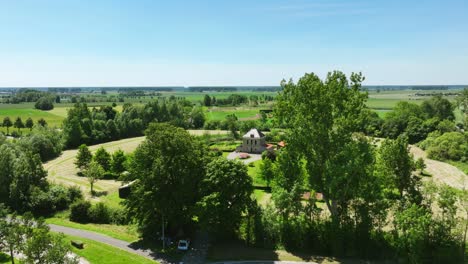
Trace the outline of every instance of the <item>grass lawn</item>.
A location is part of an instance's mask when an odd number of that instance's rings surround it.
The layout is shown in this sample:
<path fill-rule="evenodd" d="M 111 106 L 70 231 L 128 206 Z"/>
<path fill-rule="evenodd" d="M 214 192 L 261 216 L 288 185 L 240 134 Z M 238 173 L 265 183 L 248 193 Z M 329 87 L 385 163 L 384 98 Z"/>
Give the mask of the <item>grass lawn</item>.
<path fill-rule="evenodd" d="M 260 164 L 264 161 L 260 160 L 257 160 L 247 165 L 248 171 L 249 176 L 251 176 L 254 185 L 259 186 L 267 186 L 266 181 L 261 178 L 260 175 Z M 253 167 L 250 166 L 253 165 Z"/>
<path fill-rule="evenodd" d="M 153 264 L 158 262 L 153 261 L 138 255 L 130 253 L 120 249 L 101 243 L 95 241 L 73 236 L 66 236 L 66 240 L 69 244 L 71 240 L 78 240 L 84 242 L 84 249 L 78 249 L 73 247 L 72 249 L 74 253 L 86 259 L 92 264 L 125 264 L 130 263 Z"/>
<path fill-rule="evenodd" d="M 73 222 L 69 220 L 69 211 L 65 211 L 60 213 L 55 214 L 55 216 L 45 219 L 46 223 L 69 227 L 79 229 L 90 231 L 106 235 L 118 239 L 128 242 L 133 242 L 139 240 L 139 235 L 136 226 L 128 225 L 97 224 L 90 223 L 86 224 L 82 224 Z"/>
<path fill-rule="evenodd" d="M 54 114 L 49 111 L 43 111 L 32 108 L 27 107 L 23 108 L 0 108 L 0 122 L 3 122 L 4 117 L 9 117 L 13 124 L 18 116 L 20 117 L 24 124 L 28 118 L 32 118 L 35 123 L 41 118 L 44 118 L 50 127 L 60 127 L 64 118 L 60 116 Z M 6 128 L 1 126 L 0 130 L 6 132 Z M 21 129 L 22 133 L 30 131 L 27 129 Z M 17 130 L 16 128 L 10 127 L 9 131 Z"/>
<path fill-rule="evenodd" d="M 10 264 L 11 262 L 11 258 L 9 254 L 6 254 L 2 252 L 0 252 L 0 264 Z M 21 262 L 15 258 L 14 257 L 15 263 L 16 264 L 21 264 Z"/>
<path fill-rule="evenodd" d="M 217 108 L 212 108 L 207 110 L 206 115 L 206 119 L 209 120 L 225 120 L 226 116 L 231 114 L 235 114 L 236 115 L 238 119 L 242 120 L 243 119 L 252 119 L 256 118 L 259 113 L 260 108 L 247 108 L 239 107 L 235 108 L 231 107 L 226 107 L 222 108 L 216 107 Z"/>

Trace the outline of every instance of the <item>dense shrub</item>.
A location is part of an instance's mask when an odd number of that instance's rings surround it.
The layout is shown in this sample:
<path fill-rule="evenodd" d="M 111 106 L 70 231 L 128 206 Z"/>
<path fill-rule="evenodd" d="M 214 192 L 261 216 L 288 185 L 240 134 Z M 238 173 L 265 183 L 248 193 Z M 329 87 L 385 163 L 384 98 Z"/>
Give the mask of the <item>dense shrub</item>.
<path fill-rule="evenodd" d="M 83 194 L 81 190 L 78 186 L 72 186 L 68 187 L 68 194 L 70 202 L 73 203 L 79 200 L 83 199 Z"/>
<path fill-rule="evenodd" d="M 468 133 L 454 132 L 449 132 L 441 135 L 437 133 L 431 134 L 425 141 L 420 144 L 421 147 L 427 150 L 428 156 L 430 158 L 440 160 L 453 160 L 457 161 L 459 160 L 463 161 L 467 160 L 468 154 Z"/>
<path fill-rule="evenodd" d="M 90 218 L 89 217 L 89 212 L 91 207 L 91 203 L 88 201 L 82 200 L 80 200 L 71 205 L 70 210 L 71 208 L 70 215 L 70 220 L 76 222 L 80 223 L 84 223 L 89 222 Z"/>
<path fill-rule="evenodd" d="M 42 97 L 38 99 L 35 104 L 35 108 L 41 110 L 51 110 L 54 108 L 53 103 L 53 99 L 49 97 Z"/>
<path fill-rule="evenodd" d="M 38 188 L 34 188 L 32 193 L 30 207 L 33 214 L 37 216 L 46 216 L 59 211 L 69 208 L 70 204 L 83 196 L 80 189 L 75 187 L 71 187 L 67 188 L 61 185 L 50 185 L 47 190 L 42 190 Z"/>
<path fill-rule="evenodd" d="M 88 213 L 89 213 L 89 221 L 95 223 L 105 224 L 110 223 L 111 216 L 109 208 L 104 204 L 104 203 L 100 202 L 91 207 Z"/>

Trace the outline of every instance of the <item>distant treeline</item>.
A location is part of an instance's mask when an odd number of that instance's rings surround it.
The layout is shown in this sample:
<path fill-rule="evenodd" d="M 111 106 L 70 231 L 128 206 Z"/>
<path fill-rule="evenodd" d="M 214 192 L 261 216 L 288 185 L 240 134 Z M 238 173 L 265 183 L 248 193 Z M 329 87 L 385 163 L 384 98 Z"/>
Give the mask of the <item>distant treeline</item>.
<path fill-rule="evenodd" d="M 447 90 L 451 89 L 460 90 L 466 87 L 468 87 L 468 85 L 381 85 L 377 86 L 369 85 L 363 85 L 363 88 L 369 90 L 422 90 Z"/>
<path fill-rule="evenodd" d="M 280 91 L 282 87 L 278 86 L 239 86 L 237 87 L 233 86 L 210 86 L 206 87 L 188 87 L 188 91 L 193 92 L 225 92 L 244 91 Z"/>

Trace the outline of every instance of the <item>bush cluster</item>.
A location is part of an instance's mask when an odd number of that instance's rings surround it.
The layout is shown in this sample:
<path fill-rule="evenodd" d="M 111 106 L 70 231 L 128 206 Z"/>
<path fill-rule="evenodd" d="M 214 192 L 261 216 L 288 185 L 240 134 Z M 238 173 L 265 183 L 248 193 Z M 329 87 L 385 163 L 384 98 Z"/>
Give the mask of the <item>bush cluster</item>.
<path fill-rule="evenodd" d="M 34 189 L 31 196 L 31 202 L 30 207 L 31 212 L 36 216 L 46 216 L 55 213 L 55 212 L 68 209 L 71 204 L 78 200 L 82 199 L 83 195 L 79 187 L 73 186 L 69 187 L 65 187 L 61 185 L 50 185 L 47 190 L 42 190 L 38 188 Z"/>
<path fill-rule="evenodd" d="M 93 205 L 89 201 L 85 200 L 80 200 L 73 204 L 70 208 L 70 220 L 75 222 L 84 223 L 112 224 L 117 224 L 121 225 L 126 224 L 129 222 L 125 212 L 123 209 L 110 207 L 105 204 L 101 202 L 97 203 Z"/>

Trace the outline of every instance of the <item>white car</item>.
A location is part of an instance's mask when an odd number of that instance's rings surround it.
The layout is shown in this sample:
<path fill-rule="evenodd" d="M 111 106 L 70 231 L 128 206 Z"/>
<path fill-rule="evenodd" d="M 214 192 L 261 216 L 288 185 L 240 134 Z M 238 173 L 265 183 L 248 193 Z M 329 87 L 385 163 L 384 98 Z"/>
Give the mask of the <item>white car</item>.
<path fill-rule="evenodd" d="M 178 250 L 187 251 L 189 248 L 189 240 L 179 240 L 178 245 Z"/>

